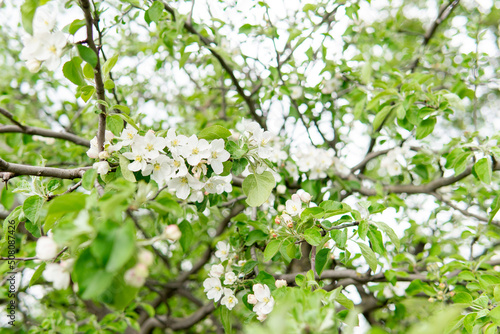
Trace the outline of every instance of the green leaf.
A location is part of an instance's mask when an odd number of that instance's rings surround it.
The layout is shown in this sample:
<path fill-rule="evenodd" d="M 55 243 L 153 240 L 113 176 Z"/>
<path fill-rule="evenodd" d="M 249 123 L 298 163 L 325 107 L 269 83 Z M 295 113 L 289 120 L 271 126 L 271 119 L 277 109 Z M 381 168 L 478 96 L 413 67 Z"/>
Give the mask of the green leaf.
<path fill-rule="evenodd" d="M 46 266 L 46 262 L 43 262 L 36 270 L 33 275 L 31 279 L 30 278 L 29 286 L 33 286 L 39 279 L 43 273 L 43 270 L 44 272 Z"/>
<path fill-rule="evenodd" d="M 69 28 L 69 32 L 72 36 L 73 35 L 81 28 L 86 25 L 86 20 L 80 19 L 76 19 L 70 24 Z"/>
<path fill-rule="evenodd" d="M 489 184 L 491 183 L 492 173 L 491 164 L 488 159 L 485 157 L 476 162 L 473 167 L 476 174 L 480 181 L 485 182 L 483 183 Z"/>
<path fill-rule="evenodd" d="M 116 230 L 113 244 L 110 256 L 106 266 L 106 271 L 110 272 L 114 272 L 118 270 L 123 267 L 128 260 L 132 257 L 136 250 L 135 243 L 135 229 L 133 223 L 129 221 L 129 222 L 124 225 Z"/>
<path fill-rule="evenodd" d="M 121 113 L 119 114 L 113 114 L 118 116 L 124 120 L 133 127 L 137 130 L 139 131 L 140 130 L 138 126 L 136 124 L 134 120 L 129 116 L 125 114 Z M 117 107 L 118 106 L 113 106 L 113 109 Z"/>
<path fill-rule="evenodd" d="M 395 246 L 396 250 L 399 250 L 400 246 L 400 240 L 394 231 L 390 226 L 383 222 L 375 222 L 375 223 L 383 232 L 387 234 L 390 239 Z"/>
<path fill-rule="evenodd" d="M 107 79 L 104 83 L 104 88 L 109 91 L 113 90 L 115 88 L 115 84 L 113 80 L 109 79 Z"/>
<path fill-rule="evenodd" d="M 34 195 L 29 197 L 24 201 L 23 206 L 23 210 L 24 214 L 32 223 L 37 224 L 40 213 L 40 211 L 43 205 L 44 201 L 41 197 L 37 195 Z"/>
<path fill-rule="evenodd" d="M 121 172 L 123 177 L 128 181 L 132 182 L 136 182 L 136 179 L 133 173 L 133 172 L 128 169 L 128 164 L 129 166 L 130 162 L 127 158 L 122 155 L 119 155 L 119 159 Z"/>
<path fill-rule="evenodd" d="M 268 244 L 264 252 L 264 261 L 266 262 L 268 261 L 275 256 L 279 249 L 281 243 L 279 240 L 273 239 Z"/>
<path fill-rule="evenodd" d="M 39 4 L 39 0 L 26 0 L 21 7 L 22 23 L 24 28 L 26 32 L 32 35 L 33 35 L 33 31 L 32 24 L 35 13 L 37 8 Z"/>
<path fill-rule="evenodd" d="M 65 194 L 57 197 L 53 199 L 50 203 L 49 209 L 48 210 L 48 214 L 61 214 L 78 211 L 82 210 L 85 206 L 87 195 L 80 193 L 68 193 L 70 194 Z"/>
<path fill-rule="evenodd" d="M 416 139 L 422 139 L 426 137 L 433 132 L 435 124 L 436 124 L 436 118 L 434 117 L 430 117 L 426 119 L 420 122 L 421 123 L 417 126 L 416 133 Z"/>
<path fill-rule="evenodd" d="M 83 45 L 79 44 L 77 44 L 78 54 L 79 52 L 80 57 L 94 68 L 97 66 L 98 61 L 98 57 L 96 53 L 91 49 Z"/>
<path fill-rule="evenodd" d="M 181 237 L 179 241 L 184 252 L 190 251 L 189 250 L 191 245 L 194 238 L 194 233 L 191 225 L 186 219 L 179 224 L 179 228 L 181 232 Z"/>
<path fill-rule="evenodd" d="M 385 120 L 388 116 L 392 109 L 392 106 L 385 106 L 377 113 L 373 121 L 373 129 L 376 131 L 381 127 Z"/>
<path fill-rule="evenodd" d="M 273 175 L 268 171 L 266 171 L 261 174 L 251 174 L 246 177 L 242 185 L 243 191 L 247 196 L 246 203 L 253 207 L 257 207 L 263 204 L 269 197 L 272 191 L 275 186 L 275 180 Z"/>
<path fill-rule="evenodd" d="M 224 139 L 230 136 L 231 136 L 231 132 L 225 128 L 219 125 L 214 125 L 204 129 L 198 134 L 198 138 L 203 139 L 209 140 L 220 139 L 220 138 Z"/>
<path fill-rule="evenodd" d="M 361 252 L 363 256 L 367 262 L 373 272 L 375 272 L 378 264 L 377 261 L 375 254 L 371 248 L 365 244 L 360 242 L 357 242 L 361 250 Z"/>
<path fill-rule="evenodd" d="M 84 174 L 82 178 L 82 184 L 83 188 L 90 191 L 91 190 L 94 188 L 94 184 L 97 176 L 97 172 L 94 168 L 87 170 Z"/>
<path fill-rule="evenodd" d="M 115 66 L 118 59 L 118 54 L 116 54 L 110 58 L 103 64 L 102 68 L 103 76 L 106 77 L 112 69 Z"/>
<path fill-rule="evenodd" d="M 263 231 L 261 230 L 253 230 L 248 234 L 246 238 L 245 243 L 246 246 L 250 246 L 256 242 L 260 241 L 267 240 L 269 235 Z"/>
<path fill-rule="evenodd" d="M 77 57 L 74 57 L 69 61 L 64 64 L 63 69 L 63 73 L 65 77 L 73 83 L 78 86 L 82 86 L 85 85 L 85 81 L 81 66 L 81 59 Z"/>
<path fill-rule="evenodd" d="M 145 15 L 145 20 L 147 15 L 147 18 L 149 18 L 149 22 L 146 20 L 148 24 L 152 22 L 158 23 L 159 19 L 160 19 L 164 9 L 164 5 L 159 1 L 154 1 L 148 10 L 146 10 Z"/>
<path fill-rule="evenodd" d="M 500 194 L 496 196 L 491 205 L 491 211 L 489 215 L 490 216 L 489 221 L 490 224 L 491 222 L 497 213 L 500 209 Z"/>
<path fill-rule="evenodd" d="M 115 114 L 116 115 L 109 115 L 106 119 L 107 128 L 115 135 L 118 136 L 120 135 L 123 129 L 123 123 L 124 123 L 121 117 L 120 117 Z"/>
<path fill-rule="evenodd" d="M 322 237 L 320 232 L 318 228 L 314 227 L 306 230 L 305 229 L 304 236 L 305 240 L 311 245 L 316 246 L 318 246 L 321 242 Z"/>
<path fill-rule="evenodd" d="M 232 334 L 233 333 L 232 326 L 231 322 L 230 311 L 227 307 L 221 306 L 219 309 L 221 321 L 222 324 L 224 329 L 224 333 L 228 334 Z"/>
<path fill-rule="evenodd" d="M 321 277 L 321 275 L 323 271 L 324 270 L 330 255 L 330 249 L 326 248 L 322 248 L 316 255 L 315 262 L 315 269 L 317 274 Z"/>

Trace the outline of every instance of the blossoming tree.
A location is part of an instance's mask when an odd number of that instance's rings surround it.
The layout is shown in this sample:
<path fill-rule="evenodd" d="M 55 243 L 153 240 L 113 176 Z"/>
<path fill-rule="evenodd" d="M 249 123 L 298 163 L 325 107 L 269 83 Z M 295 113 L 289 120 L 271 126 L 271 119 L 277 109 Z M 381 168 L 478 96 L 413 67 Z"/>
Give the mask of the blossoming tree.
<path fill-rule="evenodd" d="M 22 3 L 0 1 L 0 14 L 5 21 L 19 16 L 20 24 L 6 24 L 1 32 L 0 127 L 1 220 L 2 328 L 33 333 L 158 333 L 176 331 L 190 333 L 497 333 L 500 322 L 500 258 L 495 255 L 499 244 L 499 150 L 498 71 L 500 2 L 448 1 L 226 1 L 74 0 L 68 1 L 26 0 Z"/>

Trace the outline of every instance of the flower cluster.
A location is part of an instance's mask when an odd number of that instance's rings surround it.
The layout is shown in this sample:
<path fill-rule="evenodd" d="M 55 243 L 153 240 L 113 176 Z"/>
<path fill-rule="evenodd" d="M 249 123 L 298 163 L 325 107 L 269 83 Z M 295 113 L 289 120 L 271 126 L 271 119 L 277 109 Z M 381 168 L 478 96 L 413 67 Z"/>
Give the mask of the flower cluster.
<path fill-rule="evenodd" d="M 312 197 L 310 194 L 304 191 L 300 190 L 297 194 L 292 194 L 291 200 L 286 200 L 285 207 L 282 214 L 275 217 L 275 223 L 278 224 L 284 223 L 283 224 L 291 230 L 294 226 L 294 222 L 292 217 L 300 217 L 300 215 L 305 208 L 302 207 L 303 203 L 307 206 L 311 203 Z"/>
<path fill-rule="evenodd" d="M 215 303 L 220 300 L 222 305 L 226 306 L 230 311 L 238 304 L 238 300 L 235 295 L 237 283 L 242 283 L 243 275 L 237 277 L 231 267 L 233 260 L 231 253 L 231 248 L 226 242 L 217 242 L 215 255 L 220 261 L 220 263 L 212 265 L 209 276 L 203 283 L 204 289 L 208 299 L 213 299 Z M 254 284 L 252 288 L 254 294 L 248 294 L 247 299 L 248 303 L 254 305 L 253 310 L 257 315 L 257 320 L 264 321 L 273 309 L 275 301 L 268 286 L 261 284 Z M 286 280 L 276 280 L 276 287 L 279 288 L 287 285 Z M 243 266 L 246 261 L 239 261 L 237 266 Z M 227 263 L 226 268 L 223 264 Z"/>
<path fill-rule="evenodd" d="M 182 135 L 177 135 L 174 129 L 168 130 L 166 137 L 157 136 L 151 129 L 144 136 L 140 135 L 136 129 L 128 124 L 119 137 L 114 137 L 111 132 L 106 132 L 106 140 L 104 144 L 104 151 L 98 153 L 97 142 L 95 138 L 91 141 L 91 147 L 86 154 L 92 158 L 107 159 L 111 153 L 124 149 L 123 156 L 131 161 L 126 168 L 133 172 L 140 172 L 144 176 L 150 176 L 160 187 L 167 186 L 181 199 L 186 199 L 191 195 L 190 200 L 199 202 L 203 201 L 203 194 L 219 194 L 232 191 L 231 176 L 220 176 L 224 169 L 223 165 L 230 157 L 229 153 L 225 150 L 224 139 L 216 139 L 210 142 L 204 139 L 199 139 L 195 134 L 189 137 Z M 105 161 L 95 162 L 94 167 L 101 174 L 109 173 L 109 164 Z M 208 165 L 212 168 L 214 173 L 211 177 L 207 177 Z M 113 138 L 117 139 L 117 143 L 112 145 Z"/>
<path fill-rule="evenodd" d="M 227 287 L 222 287 L 222 284 L 226 286 L 233 286 L 238 280 L 235 273 L 230 268 L 230 263 L 225 269 L 222 263 L 227 260 L 231 251 L 231 248 L 226 242 L 217 242 L 215 256 L 222 262 L 218 264 L 212 265 L 208 278 L 204 281 L 203 285 L 208 299 L 213 299 L 215 303 L 221 300 L 221 304 L 225 306 L 230 310 L 238 303 L 238 299 L 234 295 L 235 291 Z M 221 277 L 224 276 L 224 280 L 221 284 Z"/>
<path fill-rule="evenodd" d="M 33 21 L 33 36 L 29 35 L 23 37 L 22 41 L 24 46 L 19 57 L 26 61 L 26 65 L 31 72 L 38 72 L 43 63 L 50 71 L 54 70 L 60 65 L 62 52 L 67 43 L 66 35 L 60 31 L 54 31 L 56 20 L 55 11 L 47 6 L 37 7 Z"/>
<path fill-rule="evenodd" d="M 309 179 L 314 180 L 327 177 L 326 171 L 334 164 L 335 160 L 335 155 L 333 149 L 326 150 L 312 146 L 307 147 L 299 150 L 296 154 L 296 162 L 298 167 L 301 172 L 306 172 L 310 173 L 308 176 Z"/>

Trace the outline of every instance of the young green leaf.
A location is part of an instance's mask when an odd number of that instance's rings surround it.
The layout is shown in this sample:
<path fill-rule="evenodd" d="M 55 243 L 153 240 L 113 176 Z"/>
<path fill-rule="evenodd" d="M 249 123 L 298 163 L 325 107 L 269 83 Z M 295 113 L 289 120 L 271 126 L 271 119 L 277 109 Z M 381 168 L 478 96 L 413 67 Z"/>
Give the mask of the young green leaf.
<path fill-rule="evenodd" d="M 261 174 L 251 174 L 246 177 L 242 185 L 243 191 L 247 197 L 246 201 L 249 206 L 256 207 L 262 205 L 269 197 L 272 191 L 275 186 L 275 180 L 273 175 L 268 171 L 266 171 Z"/>
<path fill-rule="evenodd" d="M 378 263 L 375 254 L 371 248 L 365 244 L 360 242 L 357 242 L 361 250 L 361 252 L 363 256 L 367 262 L 373 272 L 375 272 L 377 268 Z"/>

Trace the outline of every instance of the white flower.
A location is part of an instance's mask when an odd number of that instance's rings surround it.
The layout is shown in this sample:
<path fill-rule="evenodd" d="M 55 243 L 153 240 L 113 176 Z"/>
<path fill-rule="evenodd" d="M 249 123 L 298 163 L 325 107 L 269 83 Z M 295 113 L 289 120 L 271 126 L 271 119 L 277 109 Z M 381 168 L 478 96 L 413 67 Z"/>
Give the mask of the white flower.
<path fill-rule="evenodd" d="M 152 160 L 150 165 L 149 163 L 146 168 L 142 173 L 145 176 L 152 174 L 151 179 L 157 182 L 160 187 L 164 186 L 166 182 L 170 179 L 174 169 L 173 160 L 165 155 L 161 154 L 157 158 Z"/>
<path fill-rule="evenodd" d="M 280 184 L 279 184 L 276 189 L 277 189 L 277 193 L 279 194 L 283 194 L 285 193 L 287 189 L 286 185 Z"/>
<path fill-rule="evenodd" d="M 177 177 L 185 176 L 188 172 L 188 170 L 186 166 L 183 158 L 178 155 L 173 154 L 173 160 L 172 162 L 176 178 Z"/>
<path fill-rule="evenodd" d="M 180 153 L 180 149 L 186 145 L 188 140 L 187 136 L 181 135 L 176 136 L 175 130 L 171 128 L 171 129 L 168 130 L 166 138 L 166 144 L 170 151 L 175 155 L 179 155 Z"/>
<path fill-rule="evenodd" d="M 56 23 L 56 11 L 52 8 L 48 6 L 42 6 L 37 8 L 35 14 L 33 18 L 33 22 L 32 26 L 35 33 L 50 32 L 54 27 Z"/>
<path fill-rule="evenodd" d="M 144 172 L 147 168 L 147 161 L 145 157 L 145 152 L 141 150 L 134 150 L 131 152 L 127 152 L 123 153 L 123 156 L 130 160 L 134 160 L 130 163 L 127 168 L 131 171 L 135 172 L 140 170 Z"/>
<path fill-rule="evenodd" d="M 231 311 L 238 302 L 237 298 L 234 296 L 234 292 L 230 289 L 226 288 L 224 288 L 224 296 L 221 301 L 221 304 L 226 306 Z"/>
<path fill-rule="evenodd" d="M 260 158 L 265 159 L 269 158 L 273 152 L 273 149 L 271 140 L 273 139 L 274 135 L 269 131 L 265 131 L 258 136 L 254 136 L 254 138 L 258 147 L 258 149 L 257 153 Z"/>
<path fill-rule="evenodd" d="M 286 203 L 286 212 L 291 216 L 295 216 L 299 215 L 302 211 L 302 203 L 300 197 L 296 194 L 292 195 L 292 200 L 287 200 Z"/>
<path fill-rule="evenodd" d="M 172 224 L 165 227 L 164 234 L 166 238 L 172 241 L 176 241 L 180 239 L 182 235 L 182 233 L 179 228 L 176 224 Z"/>
<path fill-rule="evenodd" d="M 169 181 L 168 186 L 176 192 L 176 196 L 181 199 L 185 199 L 190 195 L 191 188 L 195 190 L 199 190 L 203 188 L 204 184 L 189 174 L 184 175 L 186 176 L 176 177 Z"/>
<path fill-rule="evenodd" d="M 110 168 L 109 163 L 106 161 L 101 161 L 93 164 L 93 169 L 96 169 L 98 174 L 103 175 L 107 174 L 109 172 Z"/>
<path fill-rule="evenodd" d="M 254 305 L 258 303 L 258 302 L 254 294 L 248 294 L 247 298 L 247 302 L 250 304 Z"/>
<path fill-rule="evenodd" d="M 212 265 L 209 275 L 210 277 L 214 277 L 219 278 L 223 275 L 225 270 L 224 269 L 223 265 L 219 264 L 215 264 L 217 265 Z"/>
<path fill-rule="evenodd" d="M 253 308 L 253 311 L 259 314 L 269 314 L 272 310 L 274 306 L 274 299 L 271 295 L 269 287 L 266 285 L 259 284 L 255 284 L 253 287 L 254 295 L 258 302 Z"/>
<path fill-rule="evenodd" d="M 219 241 L 216 245 L 217 252 L 216 250 L 215 255 L 215 256 L 221 260 L 222 262 L 226 260 L 228 257 L 230 250 L 230 246 L 226 243 L 222 241 Z"/>
<path fill-rule="evenodd" d="M 207 298 L 212 300 L 213 298 L 214 302 L 218 302 L 221 298 L 223 293 L 221 283 L 219 279 L 220 278 L 210 277 L 205 280 L 203 284 L 204 288 L 204 292 L 208 293 L 207 294 Z"/>
<path fill-rule="evenodd" d="M 165 138 L 161 137 L 157 137 L 152 130 L 149 130 L 144 137 L 140 136 L 135 136 L 132 145 L 132 152 L 143 152 L 143 156 L 147 159 L 156 159 L 159 155 L 161 150 L 166 146 L 166 142 Z"/>
<path fill-rule="evenodd" d="M 130 269 L 125 272 L 124 279 L 125 283 L 129 285 L 137 288 L 143 286 L 148 275 L 148 270 L 146 265 L 142 263 L 137 263 L 134 267 Z"/>
<path fill-rule="evenodd" d="M 302 87 L 298 86 L 292 86 L 290 90 L 291 90 L 290 97 L 295 100 L 296 99 L 300 99 L 298 98 L 302 97 L 303 91 Z"/>
<path fill-rule="evenodd" d="M 205 190 L 209 193 L 214 194 L 214 193 L 221 194 L 224 192 L 230 193 L 232 190 L 232 184 L 231 186 L 232 177 L 233 176 L 229 175 L 224 177 L 218 176 L 213 176 L 208 180 L 207 181 L 204 186 Z"/>
<path fill-rule="evenodd" d="M 251 120 L 248 120 L 243 118 L 242 121 L 237 124 L 236 127 L 238 130 L 248 137 L 251 137 L 259 134 L 264 131 L 263 130 L 260 125 L 256 122 Z"/>
<path fill-rule="evenodd" d="M 66 37 L 62 32 L 59 31 L 54 33 L 44 32 L 33 37 L 41 40 L 35 59 L 40 61 L 44 61 L 44 65 L 51 71 L 55 70 L 59 65 L 61 61 L 61 57 L 63 49 L 66 45 L 67 42 Z"/>
<path fill-rule="evenodd" d="M 210 147 L 210 152 L 208 158 L 208 162 L 212 167 L 212 168 L 216 174 L 221 174 L 223 171 L 223 163 L 229 159 L 230 155 L 225 149 L 224 144 L 224 139 L 216 139 L 211 142 Z"/>
<path fill-rule="evenodd" d="M 139 251 L 138 259 L 139 263 L 141 263 L 147 266 L 149 266 L 153 263 L 154 259 L 154 258 L 153 254 L 150 251 L 143 249 Z"/>
<path fill-rule="evenodd" d="M 191 135 L 193 136 L 189 137 L 186 145 L 180 149 L 180 153 L 183 157 L 187 159 L 187 161 L 191 166 L 195 166 L 200 163 L 201 159 L 205 159 L 209 157 L 210 153 L 210 146 L 208 142 L 204 139 L 198 139 L 196 135 Z"/>
<path fill-rule="evenodd" d="M 267 314 L 261 313 L 257 313 L 257 320 L 261 321 L 261 322 L 267 319 Z"/>
<path fill-rule="evenodd" d="M 287 285 L 287 281 L 283 279 L 279 279 L 275 281 L 275 285 L 277 288 L 286 287 Z"/>
<path fill-rule="evenodd" d="M 231 285 L 235 283 L 237 279 L 237 278 L 234 272 L 231 271 L 225 274 L 225 279 L 223 283 L 225 285 Z"/>
<path fill-rule="evenodd" d="M 42 275 L 47 282 L 52 282 L 55 289 L 59 290 L 63 290 L 69 287 L 70 281 L 70 271 L 73 260 L 66 260 L 68 261 L 63 261 L 59 264 L 55 263 L 51 263 L 47 264 L 45 269 Z"/>
<path fill-rule="evenodd" d="M 43 236 L 38 239 L 36 247 L 36 255 L 38 259 L 45 261 L 55 258 L 58 252 L 58 246 L 55 241 L 51 238 L 46 236 Z"/>
<path fill-rule="evenodd" d="M 127 124 L 127 125 L 120 135 L 120 136 L 116 138 L 121 140 L 120 145 L 122 146 L 121 147 L 129 145 L 131 145 L 134 139 L 138 132 L 134 127 L 129 124 Z"/>
<path fill-rule="evenodd" d="M 188 201 L 193 202 L 195 202 L 199 203 L 203 202 L 205 196 L 204 195 L 203 191 L 199 190 L 197 191 L 193 191 L 190 196 L 189 195 Z"/>

